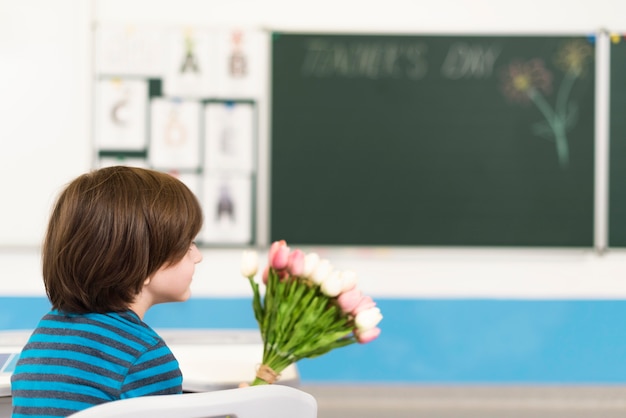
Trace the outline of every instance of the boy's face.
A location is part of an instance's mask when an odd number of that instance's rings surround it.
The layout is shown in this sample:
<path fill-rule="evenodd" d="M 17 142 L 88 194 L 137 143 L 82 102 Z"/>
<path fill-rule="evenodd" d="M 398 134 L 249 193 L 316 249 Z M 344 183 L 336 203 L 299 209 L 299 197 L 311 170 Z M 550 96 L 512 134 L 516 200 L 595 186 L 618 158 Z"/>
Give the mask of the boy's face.
<path fill-rule="evenodd" d="M 180 302 L 185 301 L 191 296 L 190 286 L 195 269 L 195 264 L 199 263 L 202 259 L 202 255 L 196 245 L 192 244 L 184 257 L 176 264 L 163 266 L 154 274 L 150 280 L 144 287 L 143 292 L 149 293 L 154 304 L 169 302 Z"/>

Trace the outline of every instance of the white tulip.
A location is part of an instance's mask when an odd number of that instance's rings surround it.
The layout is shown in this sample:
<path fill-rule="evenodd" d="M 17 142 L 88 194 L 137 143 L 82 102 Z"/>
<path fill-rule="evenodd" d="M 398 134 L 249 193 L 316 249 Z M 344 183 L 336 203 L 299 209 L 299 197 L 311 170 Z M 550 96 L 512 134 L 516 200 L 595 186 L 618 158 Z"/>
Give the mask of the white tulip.
<path fill-rule="evenodd" d="M 342 287 L 341 292 L 344 292 L 349 290 L 353 288 L 357 285 L 357 280 L 358 282 L 357 276 L 355 272 L 350 270 L 346 270 L 348 271 L 343 271 L 341 274 L 341 279 Z"/>
<path fill-rule="evenodd" d="M 358 330 L 362 332 L 375 328 L 378 324 L 383 318 L 379 308 L 373 307 L 358 313 L 355 318 L 355 325 Z"/>
<path fill-rule="evenodd" d="M 308 253 L 310 254 L 306 254 L 304 261 L 304 270 L 302 276 L 306 278 L 311 278 L 312 275 L 320 260 L 320 256 L 316 253 Z"/>
<path fill-rule="evenodd" d="M 333 268 L 329 260 L 323 259 L 318 262 L 311 275 L 310 274 L 310 278 L 315 284 L 320 284 L 329 276 L 333 269 Z"/>
<path fill-rule="evenodd" d="M 257 274 L 258 268 L 258 253 L 255 251 L 250 251 L 246 250 L 242 252 L 241 265 L 241 273 L 244 277 L 248 277 L 248 278 L 252 277 Z"/>
<path fill-rule="evenodd" d="M 326 295 L 330 297 L 334 297 L 338 296 L 341 292 L 342 284 L 340 276 L 340 272 L 334 271 L 322 281 L 320 287 L 322 292 Z"/>

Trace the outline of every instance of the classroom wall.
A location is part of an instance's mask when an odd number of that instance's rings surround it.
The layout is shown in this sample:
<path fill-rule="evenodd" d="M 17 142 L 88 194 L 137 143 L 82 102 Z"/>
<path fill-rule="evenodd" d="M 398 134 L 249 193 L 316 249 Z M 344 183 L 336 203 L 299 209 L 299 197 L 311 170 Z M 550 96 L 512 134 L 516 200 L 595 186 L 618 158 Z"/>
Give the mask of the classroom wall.
<path fill-rule="evenodd" d="M 0 177 L 5 202 L 0 208 L 0 256 L 5 274 L 0 275 L 0 285 L 5 277 L 20 277 L 19 282 L 32 280 L 36 265 L 22 268 L 21 258 L 38 248 L 52 201 L 63 184 L 92 166 L 91 118 L 93 57 L 92 22 L 123 22 L 137 24 L 244 25 L 272 30 L 439 33 L 592 33 L 602 27 L 619 32 L 625 5 L 607 0 L 590 3 L 579 1 L 529 1 L 519 8 L 512 2 L 486 1 L 445 1 L 424 3 L 398 0 L 385 3 L 385 7 L 362 6 L 359 2 L 317 2 L 315 7 L 305 10 L 286 1 L 259 2 L 236 1 L 225 4 L 207 1 L 125 1 L 32 0 L 18 1 L 1 0 L 0 5 L 0 52 L 3 64 L 0 68 L 0 108 L 4 116 L 0 125 L 1 154 Z M 622 297 L 625 292 L 619 281 L 624 261 L 620 251 L 614 250 L 602 256 L 590 251 L 483 249 L 387 249 L 364 251 L 341 250 L 350 263 L 369 263 L 383 269 L 391 263 L 401 279 L 407 270 L 422 271 L 428 282 L 398 279 L 379 291 L 386 293 L 430 295 L 552 297 Z M 261 143 L 267 145 L 267 96 L 259 99 Z M 1 284 L 6 292 L 19 292 L 15 284 Z M 261 172 L 267 171 L 267 155 L 261 155 Z M 458 272 L 472 276 L 458 284 Z M 528 272 L 529 279 L 519 269 L 520 262 Z M 503 269 L 510 278 L 502 283 Z M 260 206 L 261 219 L 268 214 Z M 555 278 L 554 269 L 562 273 Z"/>
<path fill-rule="evenodd" d="M 93 56 L 92 31 L 94 22 L 119 22 L 136 24 L 241 25 L 272 30 L 300 31 L 499 34 L 520 33 L 592 33 L 602 28 L 623 32 L 626 3 L 612 1 L 528 0 L 524 3 L 492 0 L 423 2 L 396 0 L 375 3 L 354 1 L 317 1 L 309 5 L 283 0 L 263 1 L 243 0 L 224 2 L 201 0 L 0 0 L 0 180 L 3 202 L 0 211 L 0 329 L 31 327 L 46 306 L 39 268 L 39 246 L 52 200 L 65 182 L 92 167 L 91 125 Z M 396 359 L 396 363 L 379 365 L 384 372 L 370 373 L 358 366 L 342 372 L 337 365 L 345 361 L 342 353 L 320 361 L 325 367 L 305 367 L 305 377 L 313 380 L 502 381 L 626 381 L 610 363 L 625 353 L 619 348 L 621 333 L 611 333 L 612 325 L 619 329 L 626 309 L 621 299 L 626 299 L 626 253 L 620 249 L 599 253 L 592 249 L 438 248 L 342 248 L 322 247 L 304 249 L 319 252 L 340 267 L 358 271 L 363 289 L 381 301 L 388 313 L 382 325 L 388 336 L 360 351 L 345 351 L 366 361 L 376 358 Z M 238 276 L 239 249 L 204 249 L 204 261 L 197 269 L 192 302 L 178 307 L 159 307 L 153 318 L 157 326 L 197 326 L 246 327 L 255 325 L 240 307 L 246 306 L 249 288 Z M 261 144 L 268 144 L 268 99 L 266 91 L 259 99 Z M 472 348 L 466 361 L 450 347 L 462 347 L 465 341 Z M 582 361 L 593 359 L 594 370 L 571 371 Z M 512 364 L 499 376 L 493 357 Z M 564 362 L 559 346 L 578 344 Z M 206 317 L 199 313 L 216 304 L 224 309 Z M 267 172 L 267 155 L 261 152 L 260 175 Z M 541 369 L 541 364 L 554 364 L 558 358 L 558 366 Z M 187 321 L 189 310 L 196 314 L 192 322 Z M 537 372 L 523 374 L 530 364 Z M 261 224 L 259 234 L 266 237 L 267 230 Z M 261 204 L 260 214 L 267 217 L 267 209 Z M 594 324 L 603 323 L 599 331 Z"/>

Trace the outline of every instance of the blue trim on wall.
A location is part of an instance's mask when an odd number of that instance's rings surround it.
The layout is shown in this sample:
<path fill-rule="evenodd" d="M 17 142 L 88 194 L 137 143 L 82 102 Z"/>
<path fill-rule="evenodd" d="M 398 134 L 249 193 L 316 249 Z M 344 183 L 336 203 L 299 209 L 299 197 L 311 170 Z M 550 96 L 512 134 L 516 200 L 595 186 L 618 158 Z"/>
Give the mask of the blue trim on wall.
<path fill-rule="evenodd" d="M 381 337 L 370 344 L 348 346 L 314 359 L 302 360 L 298 365 L 302 381 L 306 383 L 374 383 L 462 384 L 485 383 L 512 384 L 626 384 L 626 301 L 570 300 L 487 300 L 465 299 L 376 299 L 384 316 Z M 257 328 L 249 298 L 193 298 L 188 302 L 159 305 L 152 308 L 144 320 L 154 328 Z M 33 328 L 50 306 L 45 298 L 0 297 L 0 330 Z"/>

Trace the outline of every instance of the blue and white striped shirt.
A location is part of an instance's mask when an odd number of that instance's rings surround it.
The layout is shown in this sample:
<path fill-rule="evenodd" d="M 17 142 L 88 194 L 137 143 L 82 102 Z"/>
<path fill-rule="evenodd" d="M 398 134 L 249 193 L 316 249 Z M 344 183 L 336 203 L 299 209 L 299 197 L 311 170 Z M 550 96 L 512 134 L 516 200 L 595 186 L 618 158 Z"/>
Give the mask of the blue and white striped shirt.
<path fill-rule="evenodd" d="M 63 417 L 95 405 L 114 400 L 149 395 L 182 393 L 182 375 L 177 360 L 160 336 L 131 311 L 116 313 L 63 314 L 57 311 L 52 311 L 43 317 L 22 352 L 12 376 L 13 418 L 28 417 Z"/>

